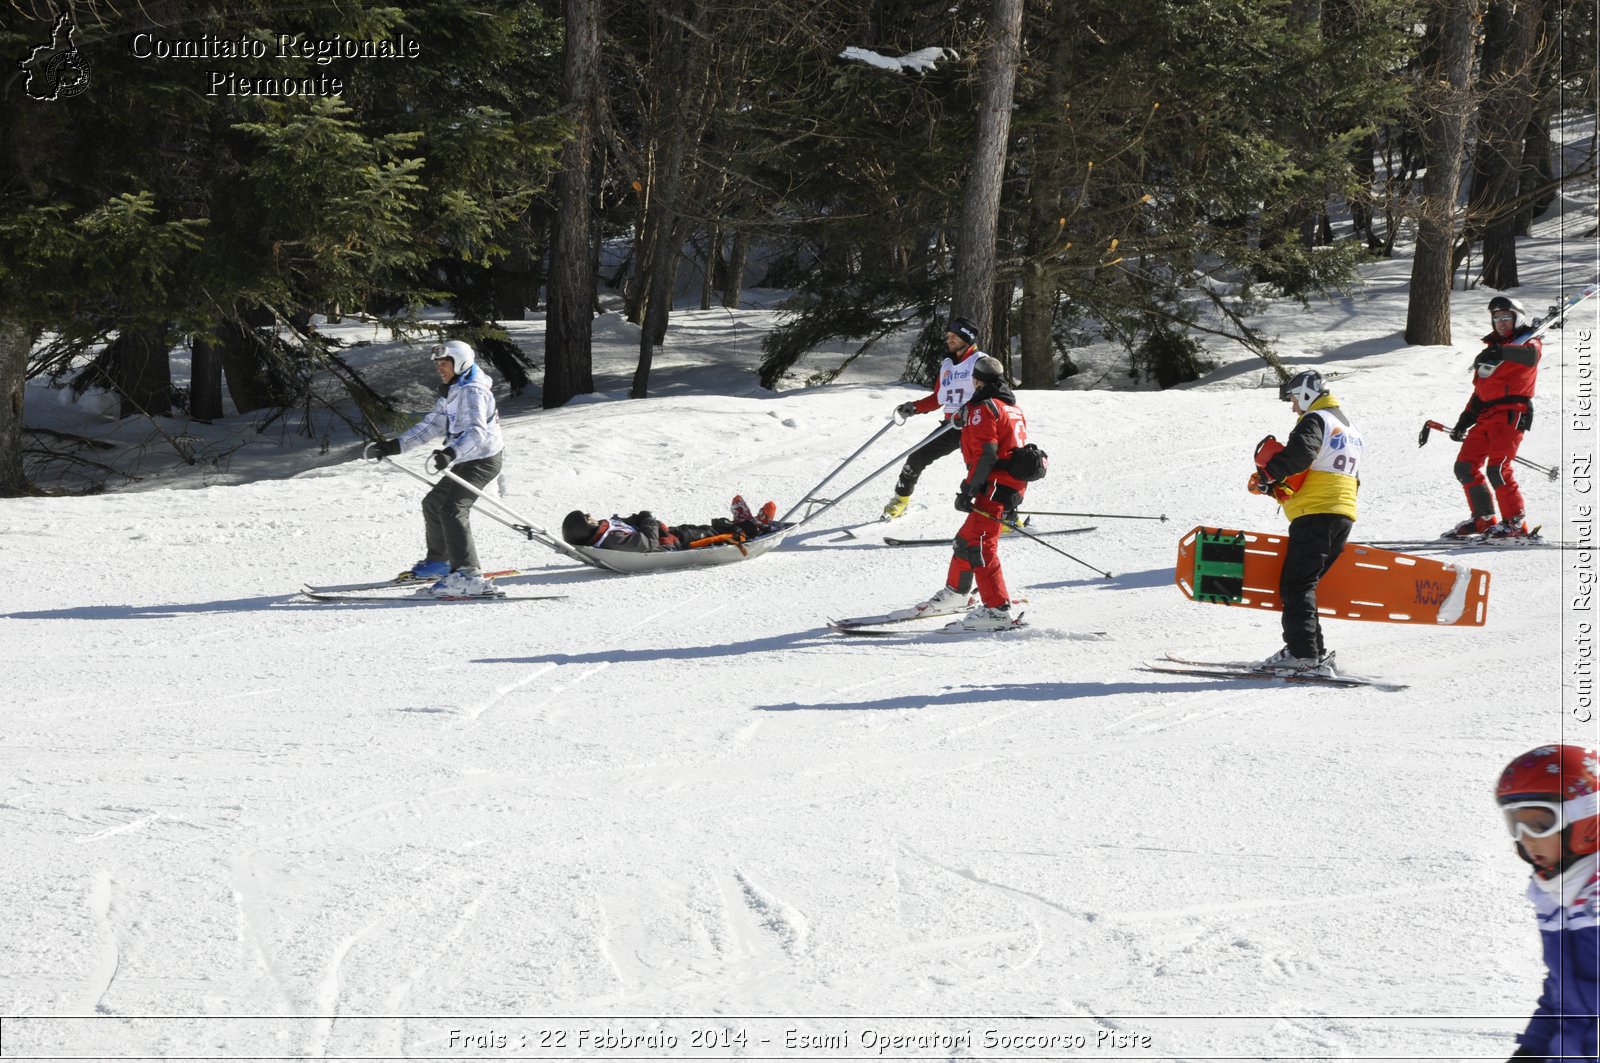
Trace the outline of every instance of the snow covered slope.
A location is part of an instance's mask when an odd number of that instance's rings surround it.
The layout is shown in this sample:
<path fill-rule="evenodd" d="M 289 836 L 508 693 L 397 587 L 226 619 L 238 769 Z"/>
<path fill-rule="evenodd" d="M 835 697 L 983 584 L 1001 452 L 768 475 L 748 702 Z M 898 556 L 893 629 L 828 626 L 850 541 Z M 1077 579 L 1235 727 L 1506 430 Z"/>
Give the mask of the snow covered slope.
<path fill-rule="evenodd" d="M 1169 522 L 1038 518 L 1039 529 L 1097 524 L 1095 533 L 1048 539 L 1113 578 L 1030 542 L 1006 540 L 1003 564 L 1032 627 L 1006 637 L 847 639 L 825 632 L 825 618 L 908 605 L 941 586 L 947 550 L 882 547 L 881 536 L 952 534 L 955 458 L 930 468 L 904 521 L 873 523 L 892 483 L 887 474 L 764 558 L 720 569 L 626 578 L 581 568 L 479 516 L 476 536 L 486 565 L 536 568 L 534 585 L 564 602 L 348 607 L 306 604 L 297 585 L 387 576 L 421 555 L 420 486 L 396 469 L 290 451 L 270 479 L 0 503 L 0 643 L 5 661 L 0 787 L 6 906 L 0 917 L 0 1008 L 5 1020 L 7 1054 L 506 1057 L 594 1058 L 577 1031 L 672 1032 L 678 1044 L 633 1055 L 693 1055 L 691 1028 L 745 1030 L 728 1054 L 801 1059 L 873 1054 L 863 1035 L 971 1034 L 971 1044 L 888 1052 L 918 1058 L 1041 1057 L 1034 1046 L 990 1047 L 984 1036 L 1128 1037 L 1119 1058 L 1508 1055 L 1541 979 L 1536 930 L 1490 792 L 1502 762 L 1544 740 L 1595 741 L 1575 717 L 1574 612 L 1562 592 L 1589 553 L 1507 550 L 1472 558 L 1494 574 L 1487 628 L 1472 630 L 1329 622 L 1343 667 L 1410 684 L 1406 693 L 1233 684 L 1139 670 L 1165 651 L 1214 659 L 1266 656 L 1280 644 L 1274 614 L 1189 603 L 1171 583 L 1177 536 L 1197 523 L 1279 530 L 1277 507 L 1244 491 L 1255 441 L 1293 425 L 1261 363 L 1241 361 L 1175 392 L 1022 392 L 1033 434 L 1053 460 L 1027 501 L 1035 509 L 1168 515 Z M 733 493 L 787 507 L 917 393 L 892 381 L 898 352 L 840 386 L 768 394 L 748 383 L 763 313 L 680 312 L 652 400 L 583 402 L 552 412 L 506 403 L 507 505 L 550 527 L 571 507 L 698 521 L 723 513 Z M 1287 361 L 1323 371 L 1369 441 L 1357 540 L 1431 537 L 1464 515 L 1448 439 L 1416 446 L 1424 419 L 1452 420 L 1465 398 L 1486 292 L 1458 293 L 1456 347 L 1404 347 L 1404 262 L 1374 268 L 1361 298 L 1275 317 Z M 1549 337 L 1530 459 L 1572 471 L 1592 441 L 1566 429 L 1592 350 L 1573 327 Z M 1592 251 L 1548 240 L 1521 296 L 1540 310 L 1592 266 Z M 1531 520 L 1570 540 L 1583 496 L 1525 474 Z M 892 432 L 840 478 L 850 484 L 934 426 L 924 417 Z M 620 387 L 632 354 L 623 327 L 601 349 L 603 387 Z M 426 360 L 392 347 L 376 352 L 422 382 Z M 787 1050 L 787 1030 L 849 1043 Z"/>

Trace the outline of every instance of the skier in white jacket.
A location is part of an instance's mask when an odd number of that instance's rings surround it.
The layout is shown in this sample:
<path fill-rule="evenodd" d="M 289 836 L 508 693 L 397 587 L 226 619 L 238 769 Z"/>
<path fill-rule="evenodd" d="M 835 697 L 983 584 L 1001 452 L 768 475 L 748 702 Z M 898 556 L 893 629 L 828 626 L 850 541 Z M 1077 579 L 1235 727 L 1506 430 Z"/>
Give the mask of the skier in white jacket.
<path fill-rule="evenodd" d="M 473 348 L 463 341 L 453 340 L 433 346 L 431 353 L 441 384 L 433 408 L 418 424 L 394 439 L 385 439 L 373 445 L 375 455 L 391 456 L 415 449 L 442 437 L 444 446 L 434 450 L 432 460 L 437 471 L 449 468 L 453 475 L 480 490 L 501 471 L 503 442 L 491 379 L 476 362 Z M 400 577 L 436 581 L 431 589 L 435 594 L 452 597 L 494 594 L 492 584 L 482 576 L 468 515 L 479 496 L 448 477 L 442 477 L 423 499 L 426 556 Z"/>

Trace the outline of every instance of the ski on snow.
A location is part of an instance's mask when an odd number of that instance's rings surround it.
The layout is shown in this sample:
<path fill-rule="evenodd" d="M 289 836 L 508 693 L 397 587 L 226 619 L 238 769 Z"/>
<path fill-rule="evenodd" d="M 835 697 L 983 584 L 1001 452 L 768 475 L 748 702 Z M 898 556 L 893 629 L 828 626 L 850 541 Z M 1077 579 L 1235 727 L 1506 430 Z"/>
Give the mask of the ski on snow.
<path fill-rule="evenodd" d="M 951 536 L 939 538 L 904 539 L 886 536 L 883 541 L 885 545 L 893 547 L 943 545 L 948 546 L 952 540 Z M 1064 529 L 1046 532 L 1033 532 L 1030 527 L 1027 532 L 1034 537 L 1040 537 L 1056 535 L 1067 535 L 1088 532 L 1096 530 L 1095 525 L 1081 528 Z"/>
<path fill-rule="evenodd" d="M 1253 662 L 1222 662 L 1198 661 L 1167 655 L 1164 659 L 1144 662 L 1142 670 L 1171 674 L 1195 675 L 1216 678 L 1252 681 L 1278 682 L 1343 687 L 1367 687 L 1387 691 L 1407 690 L 1407 685 L 1370 677 L 1346 674 L 1328 676 L 1300 673 L 1274 673 L 1255 671 Z"/>
<path fill-rule="evenodd" d="M 1501 550 L 1534 549 L 1579 549 L 1581 544 L 1546 539 L 1537 533 L 1540 526 L 1536 526 L 1527 537 L 1511 538 L 1496 538 L 1486 535 L 1456 536 L 1446 536 L 1435 539 L 1372 541 L 1363 544 L 1390 550 L 1419 552 L 1426 551 L 1457 551 L 1482 549 Z"/>
<path fill-rule="evenodd" d="M 380 604 L 445 604 L 469 602 L 517 602 L 558 600 L 565 599 L 567 595 L 512 595 L 501 592 L 491 595 L 441 597 L 426 593 L 386 594 L 333 593 L 316 591 L 306 588 L 299 594 L 313 602 L 329 604 L 350 604 L 357 603 Z"/>
<path fill-rule="evenodd" d="M 900 610 L 893 613 L 828 621 L 828 628 L 835 633 L 860 637 L 884 637 L 917 635 L 933 633 L 942 634 L 993 634 L 1017 629 L 1026 626 L 1020 613 L 1013 619 L 1008 627 L 985 631 L 972 631 L 948 626 L 962 616 L 962 612 L 927 615 L 923 614 L 909 615 L 914 610 Z M 887 630 L 883 628 L 918 620 L 947 620 L 947 626 L 933 629 L 899 629 Z"/>
<path fill-rule="evenodd" d="M 323 595 L 340 594 L 356 591 L 375 590 L 428 585 L 438 581 L 434 578 L 424 579 L 413 578 L 407 573 L 390 579 L 331 585 L 313 585 L 308 583 L 302 584 L 302 593 Z M 526 574 L 521 570 L 507 569 L 481 573 L 487 578 L 496 578 L 517 576 Z"/>

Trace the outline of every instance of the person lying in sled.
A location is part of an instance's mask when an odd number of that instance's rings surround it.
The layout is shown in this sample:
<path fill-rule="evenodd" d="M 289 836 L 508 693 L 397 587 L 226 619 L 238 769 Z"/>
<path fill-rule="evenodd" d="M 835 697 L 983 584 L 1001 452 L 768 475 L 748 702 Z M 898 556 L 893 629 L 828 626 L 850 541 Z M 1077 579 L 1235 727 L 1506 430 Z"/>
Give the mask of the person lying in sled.
<path fill-rule="evenodd" d="M 597 522 L 581 510 L 574 510 L 565 517 L 562 527 L 562 538 L 570 545 L 638 552 L 677 550 L 747 541 L 769 533 L 776 510 L 776 503 L 769 501 L 754 515 L 741 496 L 735 495 L 732 505 L 732 518 L 717 517 L 705 525 L 666 525 L 647 510 L 624 517 L 614 516 Z"/>

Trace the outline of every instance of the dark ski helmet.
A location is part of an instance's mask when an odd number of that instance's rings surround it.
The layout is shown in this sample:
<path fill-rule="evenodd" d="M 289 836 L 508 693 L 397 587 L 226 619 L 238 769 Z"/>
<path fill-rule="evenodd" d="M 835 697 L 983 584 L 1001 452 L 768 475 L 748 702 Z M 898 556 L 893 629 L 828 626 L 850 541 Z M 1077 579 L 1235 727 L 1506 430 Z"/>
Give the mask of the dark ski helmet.
<path fill-rule="evenodd" d="M 946 331 L 956 335 L 969 345 L 976 344 L 978 340 L 978 327 L 968 319 L 959 316 L 953 318 L 948 322 Z"/>
<path fill-rule="evenodd" d="M 580 510 L 574 510 L 565 517 L 562 524 L 562 537 L 568 543 L 574 545 L 585 545 L 593 538 L 598 526 L 590 520 L 587 514 Z"/>
<path fill-rule="evenodd" d="M 1296 374 L 1280 386 L 1279 399 L 1285 402 L 1297 401 L 1302 410 L 1307 410 L 1327 390 L 1320 373 L 1314 370 L 1308 370 Z"/>
<path fill-rule="evenodd" d="M 1488 302 L 1488 310 L 1492 318 L 1497 313 L 1510 312 L 1513 316 L 1513 332 L 1529 327 L 1530 321 L 1522 304 L 1513 298 L 1503 295 L 1497 295 Z"/>
<path fill-rule="evenodd" d="M 1003 364 L 991 355 L 983 354 L 977 358 L 973 366 L 972 373 L 974 379 L 986 383 L 999 383 L 1005 379 L 1005 372 Z"/>

